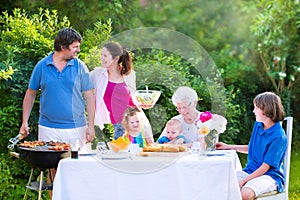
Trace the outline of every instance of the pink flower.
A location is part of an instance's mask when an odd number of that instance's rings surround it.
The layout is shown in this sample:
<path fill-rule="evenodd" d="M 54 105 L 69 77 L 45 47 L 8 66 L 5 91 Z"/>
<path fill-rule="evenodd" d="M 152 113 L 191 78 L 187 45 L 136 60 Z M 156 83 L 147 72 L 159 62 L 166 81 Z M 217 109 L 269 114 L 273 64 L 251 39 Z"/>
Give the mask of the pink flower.
<path fill-rule="evenodd" d="M 195 123 L 198 129 L 198 133 L 203 135 L 207 135 L 210 131 L 215 130 L 219 133 L 223 133 L 226 129 L 227 121 L 227 119 L 220 115 L 216 114 L 212 114 L 212 113 L 208 111 L 204 111 L 206 112 L 201 113 L 199 118 Z"/>
<path fill-rule="evenodd" d="M 212 114 L 208 111 L 204 111 L 206 112 L 201 113 L 200 117 L 200 121 L 203 123 L 211 119 L 212 119 Z"/>

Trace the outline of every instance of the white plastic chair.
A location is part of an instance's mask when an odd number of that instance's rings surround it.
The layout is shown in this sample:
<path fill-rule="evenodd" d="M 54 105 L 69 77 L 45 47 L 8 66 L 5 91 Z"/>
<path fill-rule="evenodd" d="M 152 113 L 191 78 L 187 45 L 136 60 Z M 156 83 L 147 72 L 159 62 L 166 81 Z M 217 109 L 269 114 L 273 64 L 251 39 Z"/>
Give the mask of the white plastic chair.
<path fill-rule="evenodd" d="M 284 164 L 285 184 L 285 188 L 283 192 L 281 193 L 279 193 L 276 191 L 271 192 L 260 195 L 257 198 L 256 196 L 256 200 L 288 200 L 289 179 L 290 171 L 290 165 L 291 149 L 292 137 L 293 121 L 293 117 L 285 117 L 283 124 L 286 120 L 286 126 L 287 146 L 286 153 L 284 159 Z"/>

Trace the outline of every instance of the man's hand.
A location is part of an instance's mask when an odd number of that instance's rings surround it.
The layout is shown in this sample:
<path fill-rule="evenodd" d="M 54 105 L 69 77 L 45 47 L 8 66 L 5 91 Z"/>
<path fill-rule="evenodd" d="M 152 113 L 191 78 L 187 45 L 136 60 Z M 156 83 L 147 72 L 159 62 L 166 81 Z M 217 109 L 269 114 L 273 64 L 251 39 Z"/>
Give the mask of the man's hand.
<path fill-rule="evenodd" d="M 94 127 L 90 126 L 88 126 L 86 130 L 86 143 L 92 142 L 93 141 L 95 136 L 95 132 Z"/>
<path fill-rule="evenodd" d="M 30 133 L 29 130 L 31 128 L 28 127 L 28 123 L 23 123 L 20 128 L 19 132 L 22 136 L 18 139 L 20 140 L 26 138 L 29 134 Z"/>

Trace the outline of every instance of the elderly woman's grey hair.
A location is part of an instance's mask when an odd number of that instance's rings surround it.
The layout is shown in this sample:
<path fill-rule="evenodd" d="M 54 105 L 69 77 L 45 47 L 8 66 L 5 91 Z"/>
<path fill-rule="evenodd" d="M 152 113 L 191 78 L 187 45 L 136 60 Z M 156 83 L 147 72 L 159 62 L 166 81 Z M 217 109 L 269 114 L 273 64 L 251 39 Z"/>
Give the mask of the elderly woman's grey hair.
<path fill-rule="evenodd" d="M 186 102 L 187 104 L 193 102 L 198 101 L 198 96 L 195 90 L 187 86 L 180 86 L 175 92 L 172 97 L 172 101 L 175 106 L 179 103 L 181 103 Z"/>

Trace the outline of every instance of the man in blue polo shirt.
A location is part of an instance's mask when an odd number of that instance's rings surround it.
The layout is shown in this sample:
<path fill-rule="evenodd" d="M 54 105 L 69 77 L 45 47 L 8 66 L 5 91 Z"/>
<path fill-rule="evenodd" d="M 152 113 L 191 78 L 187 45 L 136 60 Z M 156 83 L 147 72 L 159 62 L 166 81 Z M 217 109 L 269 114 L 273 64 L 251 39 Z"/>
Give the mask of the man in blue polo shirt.
<path fill-rule="evenodd" d="M 80 59 L 76 58 L 76 54 L 80 51 L 80 45 L 82 41 L 81 35 L 72 28 L 64 28 L 58 32 L 54 42 L 54 47 L 55 51 L 38 62 L 33 71 L 30 80 L 29 85 L 24 98 L 23 105 L 23 109 L 22 124 L 19 132 L 26 136 L 29 132 L 28 121 L 37 93 L 40 89 L 40 111 L 38 133 L 38 139 L 41 141 L 53 141 L 68 142 L 72 140 L 76 140 L 80 142 L 81 149 L 86 142 L 91 142 L 94 138 L 94 121 L 95 105 L 92 91 L 93 87 L 87 67 Z M 86 121 L 85 110 L 85 102 L 86 104 L 86 110 L 88 114 L 88 125 Z"/>

